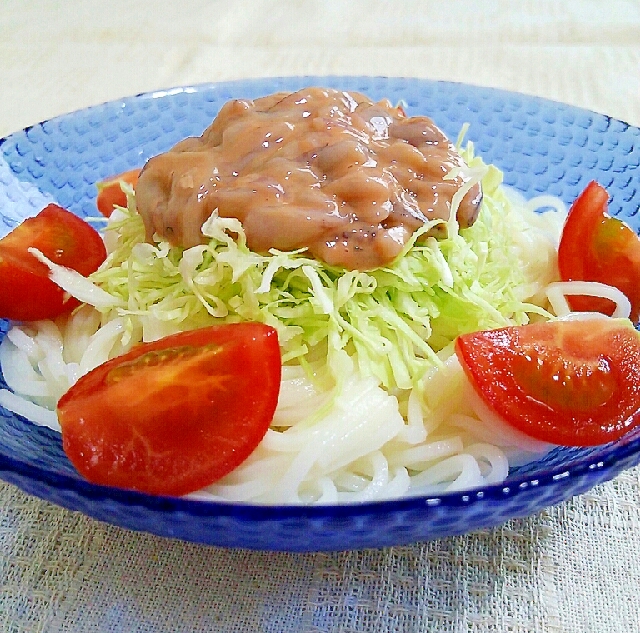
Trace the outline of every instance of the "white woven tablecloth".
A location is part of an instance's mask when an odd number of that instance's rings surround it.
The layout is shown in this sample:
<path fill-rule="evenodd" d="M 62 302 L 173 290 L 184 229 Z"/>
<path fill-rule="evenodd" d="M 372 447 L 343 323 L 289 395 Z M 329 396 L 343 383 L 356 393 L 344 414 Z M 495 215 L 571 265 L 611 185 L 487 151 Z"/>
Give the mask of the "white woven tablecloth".
<path fill-rule="evenodd" d="M 220 631 L 225 632 L 399 631 L 640 632 L 640 471 L 636 468 L 585 495 L 536 516 L 489 531 L 405 547 L 340 553 L 284 554 L 225 550 L 158 538 L 109 526 L 27 496 L 9 484 L 0 484 L 0 630 L 13 633 L 37 631 L 100 632 Z M 640 2 L 619 0 L 398 2 L 217 2 L 195 1 L 1 0 L 0 7 L 0 137 L 49 117 L 115 98 L 170 86 L 246 77 L 307 74 L 398 75 L 452 80 L 522 91 L 588 108 L 640 125 Z"/>

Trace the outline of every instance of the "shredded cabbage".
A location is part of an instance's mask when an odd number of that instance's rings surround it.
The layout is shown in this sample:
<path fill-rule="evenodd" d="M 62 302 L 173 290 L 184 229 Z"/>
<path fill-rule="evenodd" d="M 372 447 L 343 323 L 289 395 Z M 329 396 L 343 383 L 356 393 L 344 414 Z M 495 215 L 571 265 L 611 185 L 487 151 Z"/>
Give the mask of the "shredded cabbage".
<path fill-rule="evenodd" d="M 110 252 L 104 265 L 89 279 L 114 298 L 113 307 L 96 306 L 103 316 L 102 321 L 123 317 L 131 340 L 150 340 L 173 332 L 205 326 L 214 322 L 261 321 L 278 329 L 284 363 L 296 362 L 308 366 L 322 359 L 336 380 L 341 374 L 336 352 L 344 349 L 353 359 L 361 376 L 374 376 L 389 390 L 415 388 L 430 368 L 442 365 L 438 353 L 462 333 L 528 322 L 531 314 L 550 315 L 532 300 L 550 282 L 548 262 L 536 267 L 535 260 L 540 258 L 540 238 L 527 239 L 527 233 L 536 229 L 525 220 L 523 206 L 513 203 L 502 186 L 502 172 L 474 156 L 471 143 L 462 152 L 469 167 L 469 186 L 481 179 L 484 197 L 478 220 L 469 228 L 460 230 L 455 219 L 455 199 L 444 239 L 423 236 L 438 220 L 418 231 L 399 257 L 389 266 L 365 272 L 332 267 L 306 255 L 304 251 L 255 253 L 248 249 L 241 222 L 213 214 L 202 227 L 208 243 L 185 250 L 162 241 L 153 244 L 145 243 L 143 221 L 136 211 L 133 190 L 128 189 L 128 208 L 115 210 L 107 228 L 106 242 Z M 554 257 L 554 244 L 549 244 L 549 257 Z"/>

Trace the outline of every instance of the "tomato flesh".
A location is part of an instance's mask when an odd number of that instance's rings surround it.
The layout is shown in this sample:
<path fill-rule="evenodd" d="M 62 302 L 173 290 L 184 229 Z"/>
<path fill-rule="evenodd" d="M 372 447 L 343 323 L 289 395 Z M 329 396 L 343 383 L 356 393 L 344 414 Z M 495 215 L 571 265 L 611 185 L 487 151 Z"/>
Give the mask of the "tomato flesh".
<path fill-rule="evenodd" d="M 509 425 L 538 440 L 566 446 L 590 446 L 616 440 L 640 422 L 640 336 L 628 321 L 609 319 L 591 319 L 586 321 L 560 321 L 510 327 L 461 335 L 455 343 L 456 353 L 473 387 L 482 400 Z"/>
<path fill-rule="evenodd" d="M 159 495 L 180 496 L 204 487 L 228 473 L 245 460 L 261 441 L 271 422 L 278 400 L 281 371 L 281 360 L 277 334 L 273 328 L 259 323 L 239 323 L 222 325 L 176 334 L 152 343 L 140 344 L 125 355 L 110 360 L 82 377 L 59 401 L 57 411 L 62 430 L 64 451 L 78 471 L 91 482 Z"/>
<path fill-rule="evenodd" d="M 621 221 L 608 215 L 607 211 L 608 195 L 605 189 L 596 182 L 591 182 L 573 204 L 569 212 L 563 231 L 558 252 L 558 264 L 561 280 L 566 281 L 595 281 L 616 287 L 628 297 L 631 303 L 631 319 L 637 323 L 640 318 L 640 239 L 630 227 Z M 611 315 L 614 309 L 614 303 L 604 298 L 581 296 L 570 296 L 567 300 L 574 311 L 596 311 Z"/>
<path fill-rule="evenodd" d="M 127 207 L 127 200 L 126 195 L 122 190 L 120 183 L 125 182 L 135 187 L 141 170 L 137 168 L 122 173 L 97 184 L 98 191 L 97 202 L 98 210 L 106 217 L 110 216 L 116 206 Z"/>
<path fill-rule="evenodd" d="M 106 251 L 104 243 L 98 232 L 81 218 L 55 204 L 50 204 L 36 216 L 25 220 L 0 241 L 0 317 L 14 320 L 29 321 L 54 318 L 73 309 L 79 302 L 69 297 L 49 277 L 49 268 L 29 252 L 28 248 L 36 248 L 54 263 L 71 268 L 86 276 L 95 271 L 106 258 Z"/>

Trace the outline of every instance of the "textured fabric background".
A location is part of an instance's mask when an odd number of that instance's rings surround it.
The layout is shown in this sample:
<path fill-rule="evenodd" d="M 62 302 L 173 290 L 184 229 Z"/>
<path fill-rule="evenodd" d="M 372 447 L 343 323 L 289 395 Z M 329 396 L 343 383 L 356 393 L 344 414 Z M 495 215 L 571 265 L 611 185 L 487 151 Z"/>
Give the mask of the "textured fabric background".
<path fill-rule="evenodd" d="M 640 475 L 637 468 L 579 498 L 535 516 L 488 531 L 406 547 L 338 553 L 282 554 L 224 550 L 162 539 L 109 526 L 25 495 L 12 486 L 0 483 L 0 630 L 10 632 L 253 632 L 379 631 L 632 633 L 640 631 Z M 258 76 L 314 74 L 400 75 L 452 80 L 517 90 L 582 106 L 640 125 L 640 2 L 565 1 L 339 2 L 295 2 L 115 1 L 4 0 L 0 4 L 0 136 L 49 117 L 114 98 L 175 85 Z"/>

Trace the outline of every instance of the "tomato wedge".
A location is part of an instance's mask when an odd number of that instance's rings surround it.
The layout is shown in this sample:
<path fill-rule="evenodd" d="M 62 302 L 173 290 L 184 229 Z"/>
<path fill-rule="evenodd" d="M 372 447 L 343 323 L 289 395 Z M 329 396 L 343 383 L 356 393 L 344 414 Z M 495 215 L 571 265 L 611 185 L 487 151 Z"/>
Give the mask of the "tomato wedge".
<path fill-rule="evenodd" d="M 637 323 L 640 318 L 640 239 L 627 224 L 607 214 L 608 194 L 602 186 L 592 181 L 576 200 L 570 210 L 563 231 L 558 252 L 558 265 L 562 281 L 596 281 L 616 287 L 628 297 L 632 305 L 631 319 Z M 614 309 L 613 303 L 607 299 L 582 296 L 570 296 L 567 300 L 574 311 L 596 311 L 611 315 Z"/>
<path fill-rule="evenodd" d="M 0 317 L 15 320 L 28 321 L 54 318 L 73 309 L 79 302 L 69 297 L 49 277 L 49 269 L 27 250 L 33 246 L 53 262 L 73 269 L 86 276 L 95 271 L 106 258 L 105 244 L 98 232 L 81 218 L 54 204 L 50 204 L 36 216 L 25 220 L 0 241 Z"/>
<path fill-rule="evenodd" d="M 136 186 L 141 169 L 136 168 L 112 177 L 104 181 L 97 183 L 98 192 L 97 201 L 98 210 L 106 217 L 110 216 L 116 206 L 127 207 L 127 200 L 126 195 L 122 190 L 120 183 L 125 182 L 135 187 Z"/>
<path fill-rule="evenodd" d="M 462 335 L 456 340 L 456 353 L 472 385 L 483 401 L 509 425 L 538 440 L 569 446 L 597 445 L 616 440 L 640 422 L 640 335 L 627 320 L 591 319 L 586 321 L 556 321 L 504 328 Z"/>
<path fill-rule="evenodd" d="M 176 334 L 154 342 L 141 344 L 126 354 L 106 362 L 84 376 L 60 399 L 57 409 L 66 454 L 80 473 L 91 482 L 159 495 L 180 496 L 204 487 L 228 473 L 244 461 L 257 446 L 267 431 L 277 404 L 280 386 L 281 360 L 277 334 L 273 328 L 259 323 L 240 323 L 215 326 Z"/>

